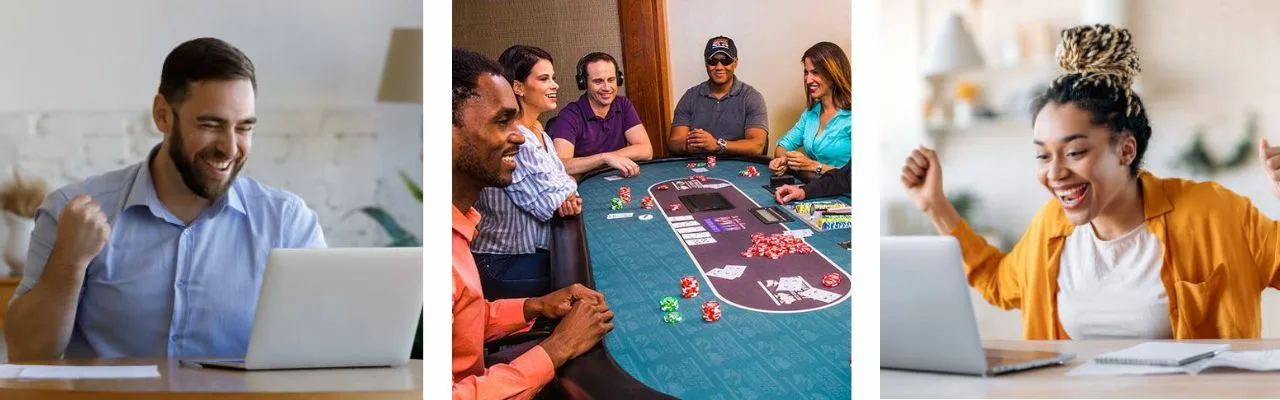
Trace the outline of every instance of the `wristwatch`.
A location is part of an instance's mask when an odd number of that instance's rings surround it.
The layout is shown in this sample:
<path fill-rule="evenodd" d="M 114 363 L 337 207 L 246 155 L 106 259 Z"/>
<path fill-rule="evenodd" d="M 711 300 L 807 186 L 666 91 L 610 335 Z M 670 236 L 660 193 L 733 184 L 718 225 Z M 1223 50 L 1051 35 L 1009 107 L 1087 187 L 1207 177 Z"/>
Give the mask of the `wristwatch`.
<path fill-rule="evenodd" d="M 816 174 L 821 175 L 823 172 L 823 168 L 822 164 L 818 164 L 816 167 Z"/>
<path fill-rule="evenodd" d="M 717 139 L 717 143 L 718 147 L 717 153 L 723 153 L 725 150 L 727 145 L 727 141 L 725 139 L 721 138 Z"/>

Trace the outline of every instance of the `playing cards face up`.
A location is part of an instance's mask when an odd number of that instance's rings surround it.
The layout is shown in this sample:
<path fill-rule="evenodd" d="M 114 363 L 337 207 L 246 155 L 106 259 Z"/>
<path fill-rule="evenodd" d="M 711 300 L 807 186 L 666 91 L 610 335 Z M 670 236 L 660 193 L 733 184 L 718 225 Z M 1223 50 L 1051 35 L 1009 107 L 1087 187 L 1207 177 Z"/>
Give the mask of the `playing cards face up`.
<path fill-rule="evenodd" d="M 721 268 L 717 268 L 707 272 L 705 275 L 719 278 L 731 280 L 735 279 L 741 276 L 745 270 L 746 266 L 736 265 L 728 265 Z"/>
<path fill-rule="evenodd" d="M 783 277 L 779 279 L 776 290 L 781 291 L 799 291 L 804 289 L 807 285 L 805 285 L 803 279 L 799 277 Z"/>
<path fill-rule="evenodd" d="M 803 297 L 821 301 L 825 303 L 830 303 L 836 300 L 840 297 L 838 294 L 828 291 L 811 287 L 799 293 Z"/>

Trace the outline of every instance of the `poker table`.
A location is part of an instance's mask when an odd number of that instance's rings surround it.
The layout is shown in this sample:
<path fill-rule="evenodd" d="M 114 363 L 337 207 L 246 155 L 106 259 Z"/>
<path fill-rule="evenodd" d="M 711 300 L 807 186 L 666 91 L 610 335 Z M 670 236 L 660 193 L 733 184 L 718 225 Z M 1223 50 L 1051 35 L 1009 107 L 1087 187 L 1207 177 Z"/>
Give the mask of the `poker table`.
<path fill-rule="evenodd" d="M 850 318 L 848 270 L 851 252 L 840 244 L 850 239 L 850 229 L 818 231 L 800 239 L 813 248 L 810 253 L 746 257 L 753 234 L 774 235 L 811 228 L 797 217 L 790 222 L 777 222 L 752 214 L 751 209 L 777 205 L 769 189 L 768 158 L 723 158 L 704 172 L 696 172 L 687 165 L 706 158 L 680 158 L 643 162 L 639 176 L 621 179 L 618 170 L 598 170 L 580 177 L 578 194 L 583 198 L 583 211 L 579 217 L 558 219 L 553 223 L 552 276 L 557 287 L 580 282 L 603 293 L 615 315 L 614 328 L 601 345 L 564 365 L 557 375 L 559 388 L 571 398 L 771 399 L 775 398 L 844 399 L 850 398 Z M 658 303 L 666 296 L 676 297 L 682 322 L 666 323 Z M 722 313 L 720 321 L 703 321 L 701 307 L 705 301 L 719 301 Z M 782 277 L 797 278 L 824 295 L 803 294 L 792 286 L 780 287 Z M 693 298 L 682 297 L 681 277 L 696 277 L 700 292 Z M 631 202 L 616 210 L 609 207 L 623 185 L 631 189 Z M 718 275 L 712 272 L 730 265 L 742 266 L 739 276 Z M 694 200 L 712 192 L 723 202 L 714 207 Z M 842 278 L 836 287 L 826 287 L 821 279 L 831 272 Z M 738 173 L 753 164 L 761 175 L 749 178 Z M 656 199 L 652 209 L 640 208 L 645 195 Z M 705 175 L 705 180 L 690 179 L 691 175 Z"/>

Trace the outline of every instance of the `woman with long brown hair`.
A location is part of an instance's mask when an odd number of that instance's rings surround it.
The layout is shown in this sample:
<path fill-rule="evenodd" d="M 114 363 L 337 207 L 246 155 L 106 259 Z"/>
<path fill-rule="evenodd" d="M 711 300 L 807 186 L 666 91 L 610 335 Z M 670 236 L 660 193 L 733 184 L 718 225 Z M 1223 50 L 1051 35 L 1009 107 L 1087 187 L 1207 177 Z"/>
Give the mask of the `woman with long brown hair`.
<path fill-rule="evenodd" d="M 769 168 L 774 174 L 781 175 L 788 171 L 821 175 L 825 172 L 845 166 L 849 162 L 851 154 L 851 130 L 850 111 L 851 103 L 850 62 L 844 51 L 838 46 L 830 42 L 820 42 L 806 50 L 801 59 L 804 70 L 804 85 L 806 93 L 807 108 L 795 125 L 778 140 Z"/>

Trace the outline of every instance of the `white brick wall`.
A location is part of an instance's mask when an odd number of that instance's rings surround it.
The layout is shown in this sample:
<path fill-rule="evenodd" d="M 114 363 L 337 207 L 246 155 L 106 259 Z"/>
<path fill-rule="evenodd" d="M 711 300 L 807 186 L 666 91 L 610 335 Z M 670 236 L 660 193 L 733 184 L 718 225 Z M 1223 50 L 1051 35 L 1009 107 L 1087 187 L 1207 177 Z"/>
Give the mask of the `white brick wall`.
<path fill-rule="evenodd" d="M 259 124 L 255 131 L 251 153 L 242 174 L 300 195 L 318 215 L 330 247 L 381 246 L 388 242 L 379 225 L 361 214 L 349 214 L 353 210 L 375 203 L 381 194 L 379 190 L 405 191 L 398 181 L 379 185 L 380 147 L 375 129 L 372 109 L 271 110 L 258 111 Z M 97 174 L 138 162 L 162 139 L 151 120 L 149 110 L 114 112 L 0 112 L 0 182 L 8 182 L 12 166 L 16 165 L 24 175 L 40 176 L 54 188 Z M 421 208 L 407 206 L 388 210 L 397 215 L 421 215 Z M 420 226 L 401 220 L 407 229 L 420 233 Z"/>

